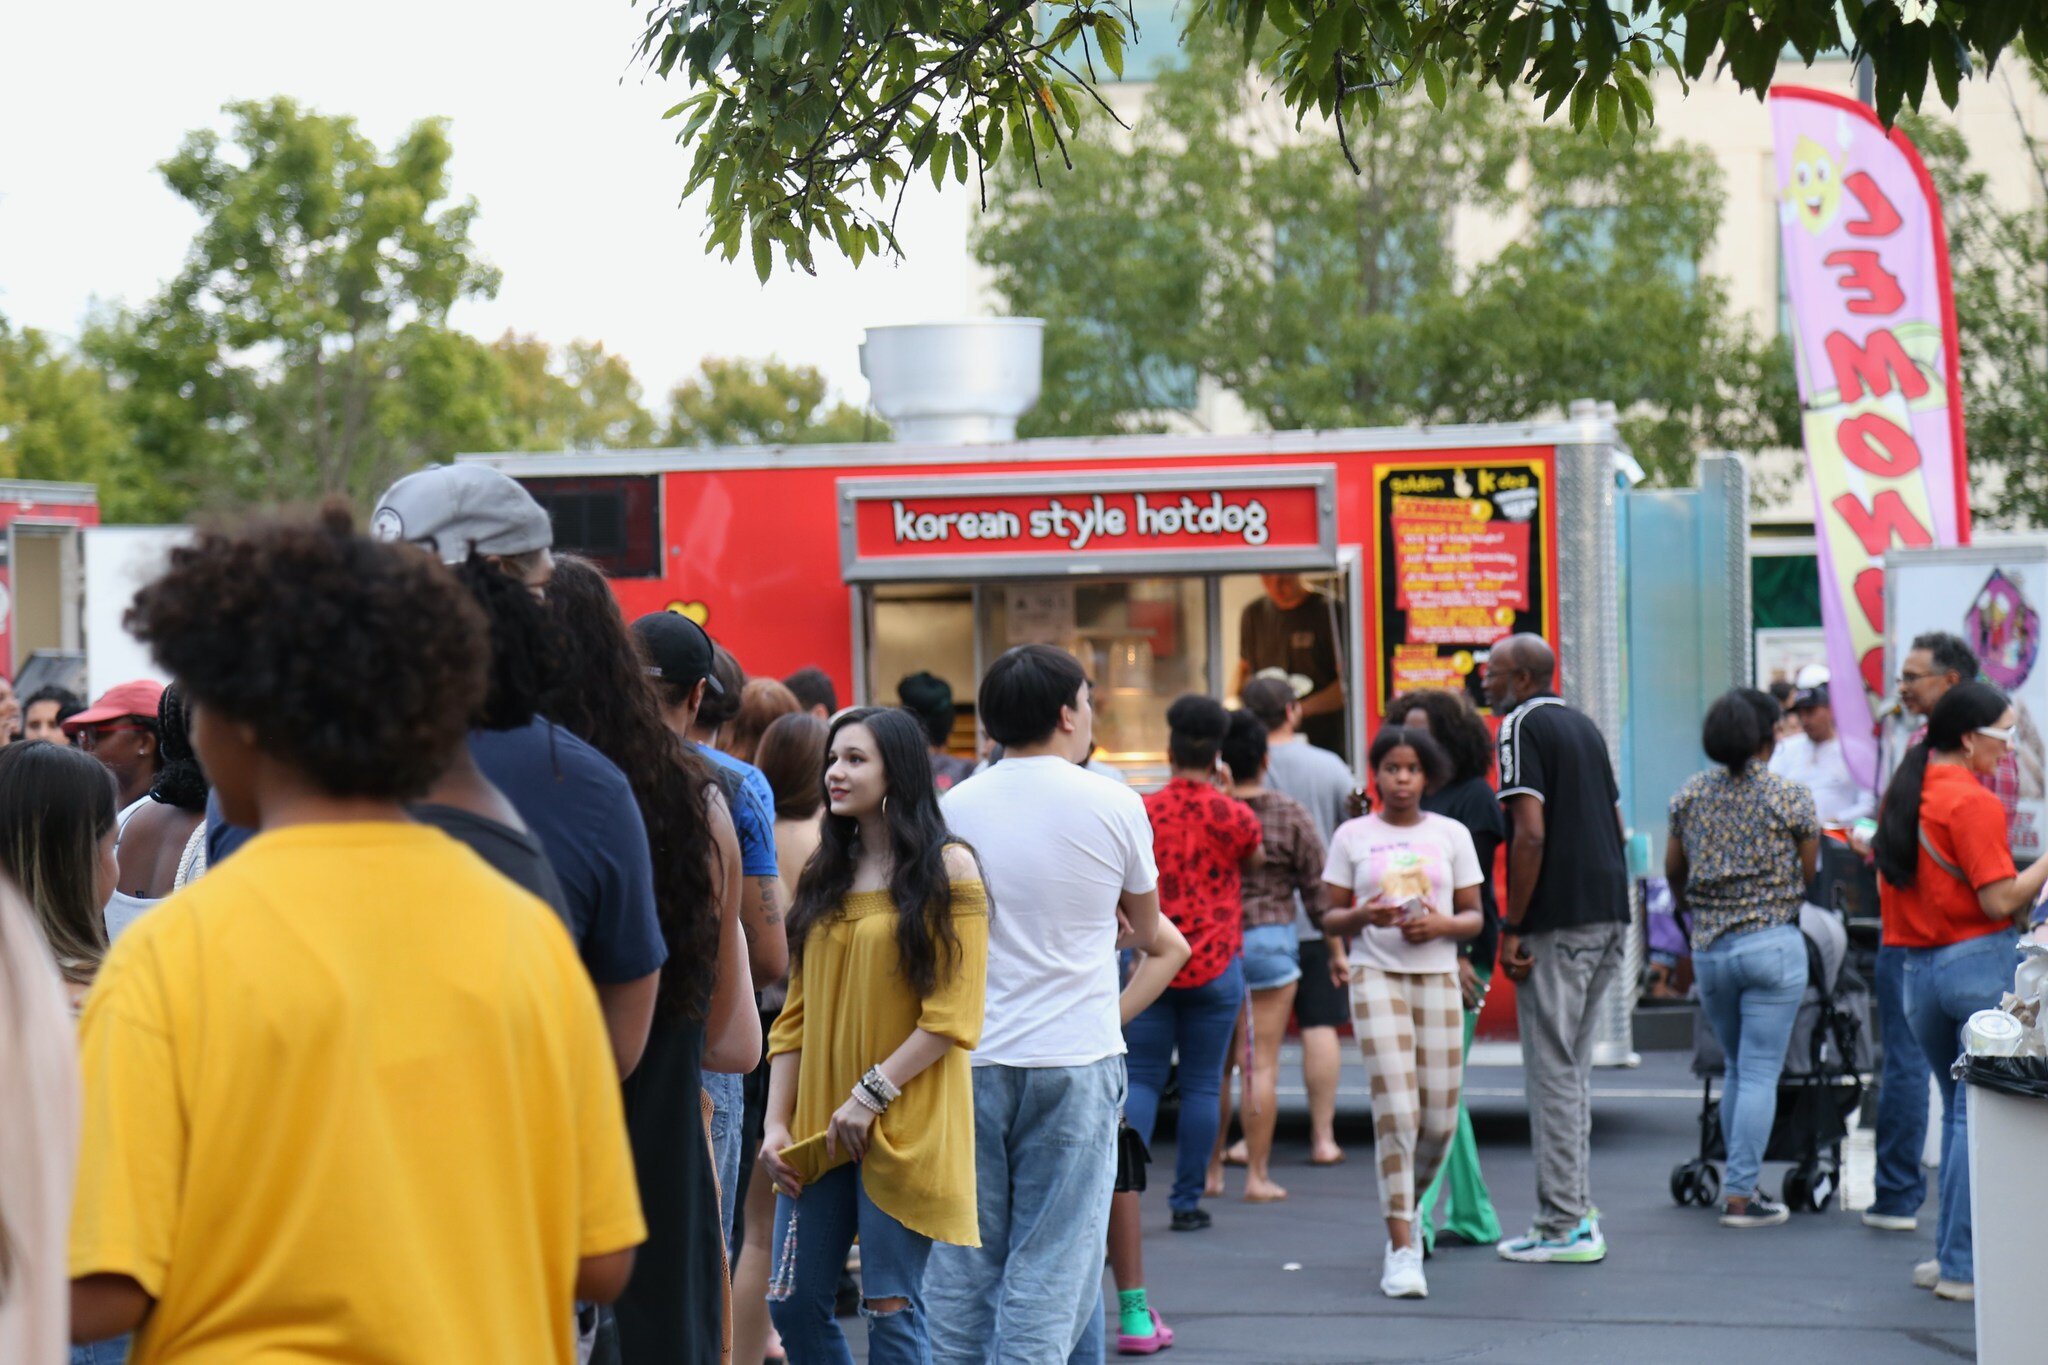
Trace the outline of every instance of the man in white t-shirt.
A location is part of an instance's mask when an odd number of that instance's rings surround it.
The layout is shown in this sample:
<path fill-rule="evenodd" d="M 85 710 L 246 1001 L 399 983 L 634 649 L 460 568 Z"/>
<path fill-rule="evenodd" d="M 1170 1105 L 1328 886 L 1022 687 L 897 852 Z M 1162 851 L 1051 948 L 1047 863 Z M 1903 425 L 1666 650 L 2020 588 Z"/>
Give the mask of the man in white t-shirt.
<path fill-rule="evenodd" d="M 1876 794 L 1858 784 L 1850 774 L 1835 726 L 1826 679 L 1802 687 L 1794 694 L 1793 707 L 1802 731 L 1780 741 L 1769 763 L 1771 771 L 1809 789 L 1813 796 L 1821 825 L 1845 828 L 1876 812 Z"/>
<path fill-rule="evenodd" d="M 934 1245 L 924 1285 L 932 1359 L 940 1364 L 1065 1362 L 1095 1313 L 1116 1163 L 1116 1133 L 1126 1090 L 1116 954 L 1119 943 L 1151 943 L 1160 916 L 1150 823 L 1136 793 L 1082 769 L 1093 735 L 1087 680 L 1074 658 L 1049 646 L 1027 644 L 996 660 L 980 686 L 977 711 L 986 730 L 1005 747 L 1003 760 L 947 792 L 941 807 L 951 831 L 972 845 L 981 862 L 992 904 L 986 1009 L 980 1043 L 973 1055 L 980 1248 Z"/>

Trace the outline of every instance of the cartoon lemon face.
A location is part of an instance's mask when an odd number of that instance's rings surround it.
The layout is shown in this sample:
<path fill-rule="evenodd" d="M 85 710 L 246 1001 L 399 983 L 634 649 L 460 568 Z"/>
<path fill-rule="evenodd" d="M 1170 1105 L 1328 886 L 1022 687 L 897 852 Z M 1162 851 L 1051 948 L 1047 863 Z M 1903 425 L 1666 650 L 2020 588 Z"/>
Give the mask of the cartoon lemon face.
<path fill-rule="evenodd" d="M 1818 236 L 1832 224 L 1838 213 L 1841 195 L 1841 169 L 1839 161 L 1810 138 L 1801 136 L 1795 144 L 1791 178 L 1785 189 L 1785 197 L 1793 206 L 1799 220 L 1809 232 Z"/>

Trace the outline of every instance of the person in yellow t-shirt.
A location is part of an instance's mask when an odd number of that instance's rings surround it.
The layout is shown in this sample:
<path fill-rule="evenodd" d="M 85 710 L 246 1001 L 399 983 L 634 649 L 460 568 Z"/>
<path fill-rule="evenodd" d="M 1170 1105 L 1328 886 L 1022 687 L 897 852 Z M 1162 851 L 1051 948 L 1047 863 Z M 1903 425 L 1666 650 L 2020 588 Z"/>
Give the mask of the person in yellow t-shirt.
<path fill-rule="evenodd" d="M 787 1001 L 770 1034 L 771 1082 L 760 1162 L 777 1187 L 771 1311 L 791 1365 L 819 1365 L 851 1358 L 832 1309 L 840 1270 L 857 1233 L 871 1362 L 929 1362 L 923 1276 L 933 1242 L 978 1247 L 973 1087 L 969 1059 L 981 1031 L 987 969 L 989 905 L 974 854 L 948 834 L 940 813 L 922 729 L 906 711 L 866 707 L 839 716 L 828 737 L 824 785 L 828 808 L 818 849 L 801 876 L 787 928 L 792 960 Z"/>
<path fill-rule="evenodd" d="M 130 1365 L 231 1360 L 566 1365 L 574 1359 L 574 1301 L 615 1299 L 644 1237 L 613 1060 L 594 990 L 558 917 L 447 835 L 408 820 L 401 802 L 422 792 L 456 749 L 485 686 L 485 624 L 449 573 L 418 550 L 357 535 L 338 506 L 315 520 L 270 521 L 173 551 L 169 572 L 139 593 L 127 622 L 193 698 L 192 737 L 229 822 L 262 830 L 234 858 L 167 900 L 120 939 L 90 992 L 81 1027 L 84 1117 L 70 1256 L 73 1339 L 86 1343 L 137 1329 Z"/>

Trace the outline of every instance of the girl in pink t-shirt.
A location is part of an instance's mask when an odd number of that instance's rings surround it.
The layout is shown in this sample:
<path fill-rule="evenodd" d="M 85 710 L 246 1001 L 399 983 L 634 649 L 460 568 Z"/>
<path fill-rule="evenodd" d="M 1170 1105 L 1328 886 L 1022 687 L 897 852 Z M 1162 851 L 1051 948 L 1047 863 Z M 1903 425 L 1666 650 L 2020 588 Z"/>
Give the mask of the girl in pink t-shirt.
<path fill-rule="evenodd" d="M 1427 1297 L 1421 1246 L 1415 1232 L 1417 1194 L 1433 1177 L 1455 1132 L 1462 1070 L 1462 998 L 1457 973 L 1456 942 L 1477 935 L 1483 925 L 1478 892 L 1483 876 L 1470 834 L 1460 822 L 1420 809 L 1429 782 L 1448 773 L 1448 758 L 1425 730 L 1392 726 L 1382 729 L 1370 748 L 1370 764 L 1379 796 L 1380 811 L 1346 823 L 1334 833 L 1324 877 L 1327 905 L 1321 924 L 1331 944 L 1332 971 L 1348 977 L 1355 1027 L 1372 1086 L 1381 1203 L 1389 1231 L 1381 1288 L 1390 1297 Z"/>

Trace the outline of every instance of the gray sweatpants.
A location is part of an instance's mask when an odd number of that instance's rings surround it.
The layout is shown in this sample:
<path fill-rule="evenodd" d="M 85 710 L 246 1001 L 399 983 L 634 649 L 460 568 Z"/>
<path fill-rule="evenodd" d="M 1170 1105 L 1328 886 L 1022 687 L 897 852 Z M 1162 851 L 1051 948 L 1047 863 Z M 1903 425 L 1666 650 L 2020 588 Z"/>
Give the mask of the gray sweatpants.
<path fill-rule="evenodd" d="M 1528 980 L 1517 987 L 1517 1012 L 1537 1185 L 1536 1230 L 1545 1237 L 1560 1238 L 1570 1233 L 1592 1206 L 1590 1186 L 1590 1076 L 1595 1028 L 1600 1005 L 1622 966 L 1627 926 L 1611 923 L 1554 930 L 1533 935 L 1523 941 L 1535 960 Z"/>

